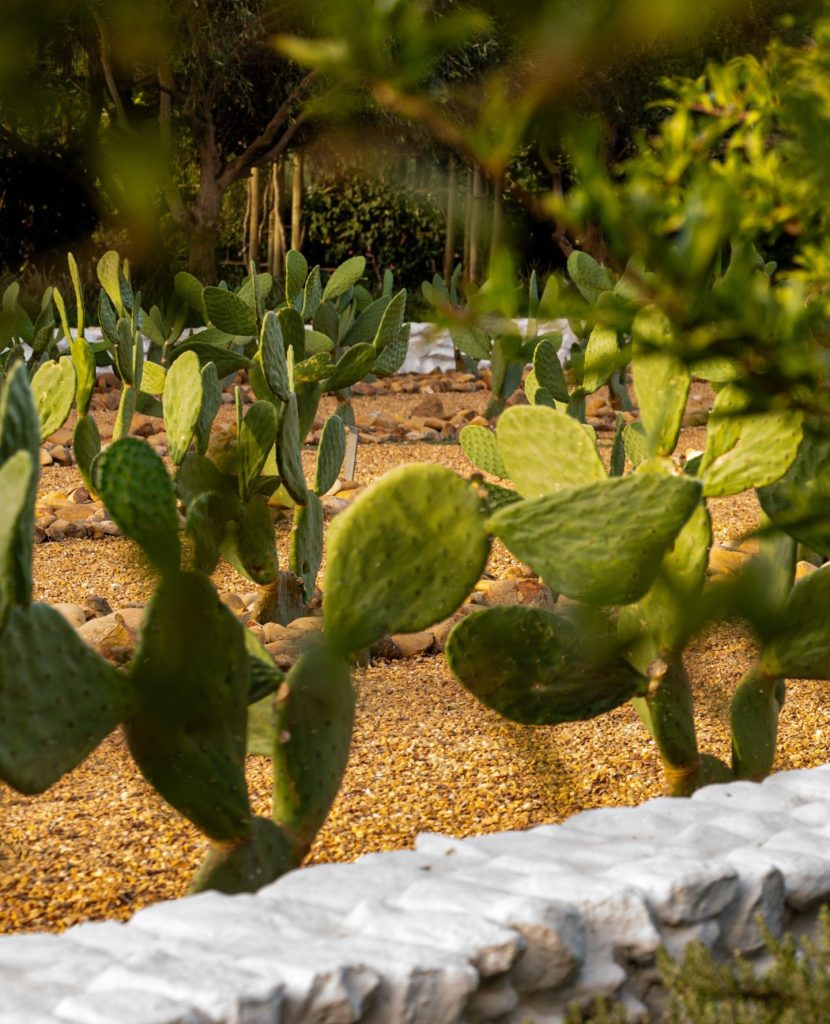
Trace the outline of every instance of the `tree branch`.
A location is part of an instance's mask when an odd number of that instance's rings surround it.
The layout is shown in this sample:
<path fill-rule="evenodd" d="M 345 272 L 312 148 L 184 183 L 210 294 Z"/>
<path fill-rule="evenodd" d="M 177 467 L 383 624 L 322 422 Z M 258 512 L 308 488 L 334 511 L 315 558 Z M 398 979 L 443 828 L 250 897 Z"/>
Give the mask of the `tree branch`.
<path fill-rule="evenodd" d="M 115 108 L 117 119 L 123 130 L 130 133 L 134 132 L 126 115 L 125 108 L 116 84 L 112 70 L 110 45 L 105 25 L 99 12 L 93 10 L 92 14 L 99 32 L 101 65 L 107 88 Z"/>

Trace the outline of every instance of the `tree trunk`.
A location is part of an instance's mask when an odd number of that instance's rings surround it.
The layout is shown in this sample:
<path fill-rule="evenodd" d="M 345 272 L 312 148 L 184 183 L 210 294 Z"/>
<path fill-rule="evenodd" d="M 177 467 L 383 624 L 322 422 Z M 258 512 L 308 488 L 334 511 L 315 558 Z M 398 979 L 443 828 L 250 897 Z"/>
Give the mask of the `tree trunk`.
<path fill-rule="evenodd" d="M 249 196 L 248 247 L 248 262 L 253 261 L 258 267 L 260 251 L 261 190 L 261 173 L 259 167 L 253 167 L 248 184 Z"/>
<path fill-rule="evenodd" d="M 457 171 L 455 158 L 451 155 L 448 162 L 447 195 L 447 203 L 446 208 L 447 214 L 443 274 L 445 282 L 449 285 L 453 271 L 455 252 L 455 247 L 457 188 Z"/>
<path fill-rule="evenodd" d="M 504 181 L 503 176 L 499 175 L 493 181 L 493 199 L 492 216 L 491 239 L 489 259 L 490 272 L 493 271 L 498 253 L 503 240 L 503 197 Z"/>
<path fill-rule="evenodd" d="M 464 218 L 464 234 L 462 255 L 463 269 L 463 276 L 468 282 L 471 278 L 470 273 L 471 252 L 470 247 L 473 202 L 472 197 L 472 174 L 468 174 L 466 182 Z"/>
<path fill-rule="evenodd" d="M 470 250 L 469 266 L 468 271 L 470 280 L 475 284 L 479 283 L 481 275 L 481 245 L 486 195 L 486 185 L 480 165 L 476 164 L 473 171 L 470 229 L 470 236 L 469 240 Z"/>
<path fill-rule="evenodd" d="M 302 151 L 298 151 L 293 154 L 292 195 L 291 218 L 291 248 L 300 251 L 302 247 L 302 225 L 301 221 L 302 211 L 303 187 L 304 157 Z"/>
<path fill-rule="evenodd" d="M 273 163 L 271 170 L 271 196 L 272 206 L 270 220 L 268 261 L 270 271 L 275 278 L 281 276 L 286 246 L 285 230 L 282 215 L 283 173 L 283 162 L 281 158 Z"/>

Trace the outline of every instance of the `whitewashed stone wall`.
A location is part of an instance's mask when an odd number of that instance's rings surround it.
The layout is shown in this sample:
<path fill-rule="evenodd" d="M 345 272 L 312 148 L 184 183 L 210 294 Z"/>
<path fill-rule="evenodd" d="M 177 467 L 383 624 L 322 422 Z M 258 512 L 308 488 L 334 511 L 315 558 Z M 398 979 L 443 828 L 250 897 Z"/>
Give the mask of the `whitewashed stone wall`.
<path fill-rule="evenodd" d="M 674 954 L 695 938 L 721 953 L 737 949 L 750 956 L 761 951 L 758 914 L 776 936 L 785 929 L 810 930 L 821 902 L 830 900 L 830 766 L 775 775 L 762 784 L 744 782 L 708 787 L 689 800 L 658 798 L 640 807 L 585 811 L 562 824 L 458 840 L 430 834 L 420 835 L 416 850 L 370 855 L 353 864 L 319 866 L 295 871 L 255 894 L 230 897 L 209 893 L 147 908 L 125 924 L 110 922 L 79 925 L 60 935 L 0 936 L 0 1024 L 207 1024 L 455 1024 L 558 1024 L 570 1002 L 586 1003 L 602 993 L 626 1006 L 633 1021 L 660 1002 L 654 953 L 662 943 Z"/>

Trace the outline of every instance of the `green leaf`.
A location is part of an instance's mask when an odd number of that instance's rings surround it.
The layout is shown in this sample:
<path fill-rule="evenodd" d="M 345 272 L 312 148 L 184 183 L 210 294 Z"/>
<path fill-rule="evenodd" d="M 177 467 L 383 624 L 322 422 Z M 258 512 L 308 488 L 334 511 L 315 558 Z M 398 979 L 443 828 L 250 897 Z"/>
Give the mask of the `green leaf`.
<path fill-rule="evenodd" d="M 81 474 L 84 484 L 91 493 L 95 493 L 95 488 L 92 478 L 92 463 L 101 450 L 101 437 L 96 423 L 92 416 L 78 416 L 73 433 L 72 447 L 74 460 Z"/>
<path fill-rule="evenodd" d="M 96 373 L 95 356 L 89 343 L 83 338 L 78 338 L 69 342 L 71 355 L 75 370 L 76 383 L 75 404 L 79 416 L 87 415 L 96 381 Z"/>
<path fill-rule="evenodd" d="M 319 266 L 315 266 L 309 274 L 305 284 L 303 295 L 303 302 L 301 314 L 303 320 L 307 321 L 313 318 L 320 304 L 322 297 L 322 290 L 320 270 Z"/>
<path fill-rule="evenodd" d="M 335 299 L 342 295 L 358 282 L 365 272 L 366 261 L 363 256 L 356 256 L 347 260 L 333 272 L 324 289 L 322 298 L 324 302 Z"/>
<path fill-rule="evenodd" d="M 100 259 L 97 266 L 97 274 L 102 287 L 112 303 L 118 317 L 123 317 L 125 313 L 125 305 L 123 300 L 120 269 L 120 258 L 117 252 L 109 250 Z"/>
<path fill-rule="evenodd" d="M 638 400 L 642 422 L 648 438 L 648 455 L 670 455 L 677 442 L 685 409 L 691 379 L 688 369 L 672 355 L 664 353 L 649 352 L 637 354 L 632 362 L 633 380 Z"/>
<path fill-rule="evenodd" d="M 205 307 L 203 296 L 203 286 L 196 277 L 187 272 L 178 272 L 174 280 L 174 288 L 177 295 L 193 310 L 201 314 L 205 322 L 209 319 Z"/>
<path fill-rule="evenodd" d="M 481 329 L 458 324 L 450 326 L 450 334 L 454 345 L 459 351 L 476 360 L 487 360 L 492 358 L 493 343 L 491 337 Z"/>
<path fill-rule="evenodd" d="M 0 466 L 0 493 L 4 497 L 0 509 L 0 634 L 11 608 L 18 601 L 14 585 L 15 550 L 21 531 L 21 522 L 25 522 L 25 512 L 35 470 L 28 452 L 22 450 L 15 453 Z M 30 536 L 27 544 L 32 545 Z"/>
<path fill-rule="evenodd" d="M 291 538 L 290 560 L 289 565 L 292 572 L 302 580 L 305 600 L 310 602 L 314 594 L 314 590 L 323 555 L 323 528 L 324 516 L 322 503 L 315 492 L 309 492 L 306 497 L 306 504 L 297 506 Z"/>
<path fill-rule="evenodd" d="M 210 362 L 201 367 L 202 398 L 195 429 L 195 441 L 197 451 L 203 454 L 207 451 L 209 445 L 212 426 L 221 404 L 222 388 L 215 365 Z"/>
<path fill-rule="evenodd" d="M 254 494 L 245 506 L 241 519 L 229 521 L 222 548 L 225 558 L 239 571 L 257 584 L 266 585 L 277 579 L 278 568 L 275 532 L 265 495 Z"/>

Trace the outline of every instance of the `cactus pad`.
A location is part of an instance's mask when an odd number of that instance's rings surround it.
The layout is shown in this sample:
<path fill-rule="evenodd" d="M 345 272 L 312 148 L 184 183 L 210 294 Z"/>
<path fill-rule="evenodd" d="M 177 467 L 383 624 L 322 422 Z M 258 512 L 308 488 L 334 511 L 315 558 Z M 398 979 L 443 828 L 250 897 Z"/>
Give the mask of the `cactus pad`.
<path fill-rule="evenodd" d="M 239 571 L 257 584 L 267 584 L 276 579 L 278 569 L 275 533 L 266 497 L 256 493 L 247 503 L 241 518 L 228 523 L 222 550 L 225 557 Z"/>
<path fill-rule="evenodd" d="M 155 567 L 164 572 L 174 571 L 179 567 L 180 549 L 178 537 L 178 522 L 174 489 L 162 460 L 146 442 L 135 438 L 125 438 L 109 446 L 97 460 L 94 474 L 96 487 L 113 519 L 126 536 L 139 544 Z"/>
<path fill-rule="evenodd" d="M 660 352 L 639 353 L 633 360 L 633 381 L 640 409 L 641 418 L 647 437 L 648 456 L 671 454 L 677 442 L 686 405 L 691 379 L 688 369 L 672 355 Z"/>
<path fill-rule="evenodd" d="M 281 308 L 277 313 L 281 328 L 284 346 L 287 354 L 289 348 L 293 348 L 296 362 L 301 362 L 305 355 L 305 328 L 302 318 L 297 310 L 290 308 Z"/>
<path fill-rule="evenodd" d="M 612 328 L 601 325 L 597 325 L 591 332 L 584 357 L 583 378 L 582 386 L 585 393 L 590 394 L 599 389 L 619 366 L 620 354 L 617 332 Z"/>
<path fill-rule="evenodd" d="M 321 385 L 323 390 L 339 390 L 360 380 L 371 371 L 377 357 L 377 353 L 373 345 L 359 343 L 347 349 L 335 365 L 330 375 Z"/>
<path fill-rule="evenodd" d="M 262 367 L 269 390 L 282 401 L 288 401 L 290 393 L 284 343 L 279 320 L 273 310 L 265 314 L 260 340 L 260 353 Z"/>
<path fill-rule="evenodd" d="M 499 451 L 508 474 L 519 492 L 527 498 L 549 494 L 605 479 L 606 473 L 595 444 L 576 420 L 559 412 L 540 406 L 516 406 L 506 411 L 499 421 L 496 433 Z"/>
<path fill-rule="evenodd" d="M 284 679 L 284 674 L 276 665 L 271 655 L 262 643 L 250 629 L 245 629 L 245 643 L 248 654 L 250 677 L 250 684 L 248 698 L 249 705 L 259 702 L 277 690 Z M 268 755 L 272 754 L 269 749 Z"/>
<path fill-rule="evenodd" d="M 775 759 L 778 723 L 781 706 L 778 699 L 780 679 L 765 675 L 758 666 L 753 666 L 743 677 L 735 690 L 731 708 L 732 738 L 732 768 L 736 778 L 760 781 L 770 773 Z"/>
<path fill-rule="evenodd" d="M 374 347 L 378 353 L 382 352 L 387 346 L 398 339 L 402 328 L 407 296 L 406 289 L 401 289 L 389 303 L 385 310 L 377 331 L 372 341 Z"/>
<path fill-rule="evenodd" d="M 645 690 L 646 680 L 620 658 L 606 630 L 583 630 L 567 620 L 542 609 L 513 606 L 487 609 L 463 619 L 452 629 L 447 642 L 446 653 L 449 666 L 465 687 L 486 705 L 513 721 L 531 725 L 550 725 L 591 718 L 615 708 Z"/>
<path fill-rule="evenodd" d="M 308 274 L 308 264 L 306 259 L 299 251 L 292 249 L 287 252 L 285 258 L 285 291 L 286 301 L 291 305 L 295 305 L 301 297 Z"/>
<path fill-rule="evenodd" d="M 192 501 L 188 507 L 184 530 L 191 541 L 193 565 L 196 570 L 208 575 L 214 571 L 218 562 L 228 517 L 228 503 L 222 496 L 213 492 L 205 492 Z"/>
<path fill-rule="evenodd" d="M 301 443 L 297 397 L 293 393 L 284 410 L 279 426 L 277 453 L 277 462 L 282 483 L 294 501 L 300 504 L 305 503 L 307 492 L 301 458 Z"/>
<path fill-rule="evenodd" d="M 752 487 L 763 487 L 781 478 L 796 458 L 803 435 L 801 412 L 796 410 L 745 412 L 746 395 L 734 385 L 726 385 L 718 395 L 709 422 L 706 447 L 701 467 L 705 496 L 724 496 L 738 493 Z"/>
<path fill-rule="evenodd" d="M 305 652 L 287 675 L 284 688 L 278 693 L 275 713 L 276 739 L 274 751 L 274 820 L 294 837 L 300 858 L 307 849 L 326 817 L 338 791 L 348 757 L 354 713 L 355 698 L 346 661 L 331 654 L 323 647 L 315 647 Z"/>
<path fill-rule="evenodd" d="M 42 364 L 31 379 L 31 389 L 40 424 L 40 437 L 41 443 L 62 426 L 68 416 L 75 396 L 76 384 L 76 375 L 72 360 L 64 355 L 58 362 L 48 361 Z"/>
<path fill-rule="evenodd" d="M 307 321 L 313 318 L 320 304 L 322 297 L 322 289 L 320 269 L 319 266 L 315 266 L 307 277 L 303 291 L 303 298 L 301 314 L 303 320 Z"/>
<path fill-rule="evenodd" d="M 595 604 L 625 604 L 639 599 L 653 583 L 662 560 L 700 500 L 700 484 L 691 479 L 652 473 L 620 477 L 512 504 L 496 512 L 489 520 L 489 528 L 516 556 L 533 567 L 552 588 L 571 598 Z"/>
<path fill-rule="evenodd" d="M 198 356 L 190 350 L 178 357 L 167 372 L 163 397 L 165 428 L 167 433 L 170 457 L 175 465 L 180 465 L 187 451 L 197 427 L 202 404 L 203 386 Z"/>
<path fill-rule="evenodd" d="M 143 369 L 140 380 L 139 390 L 145 394 L 152 395 L 159 395 L 163 394 L 166 375 L 164 368 L 157 363 L 149 361 L 144 363 Z"/>
<path fill-rule="evenodd" d="M 567 264 L 568 273 L 582 296 L 590 303 L 596 302 L 602 292 L 614 288 L 614 282 L 607 270 L 587 253 L 579 250 L 575 250 L 568 255 Z"/>
<path fill-rule="evenodd" d="M 189 887 L 189 895 L 213 889 L 228 894 L 255 892 L 292 868 L 299 866 L 293 846 L 288 836 L 269 819 L 255 817 L 250 824 L 250 831 L 246 838 L 232 844 L 218 844 L 212 847 Z"/>
<path fill-rule="evenodd" d="M 244 503 L 254 491 L 257 480 L 275 443 L 277 431 L 277 413 L 273 405 L 265 401 L 256 401 L 248 410 L 243 420 L 238 436 L 239 470 L 239 482 L 240 496 Z"/>
<path fill-rule="evenodd" d="M 221 331 L 234 336 L 252 336 L 257 334 L 257 325 L 255 313 L 243 299 L 226 289 L 217 287 L 206 287 L 203 293 L 203 301 L 210 322 Z"/>
<path fill-rule="evenodd" d="M 466 425 L 459 434 L 459 441 L 463 450 L 471 462 L 482 471 L 503 479 L 508 479 L 508 473 L 500 455 L 497 437 L 493 431 L 485 427 L 476 425 Z"/>
<path fill-rule="evenodd" d="M 132 420 L 136 410 L 138 391 L 131 386 L 123 386 L 112 435 L 114 441 L 126 438 L 130 431 Z"/>
<path fill-rule="evenodd" d="M 386 633 L 418 631 L 446 617 L 458 607 L 480 577 L 490 549 L 477 494 L 469 484 L 444 467 L 423 464 L 401 467 L 388 473 L 353 501 L 352 505 L 333 520 L 328 533 L 328 564 L 324 589 L 326 635 L 334 650 L 345 654 L 369 645 Z"/>
<path fill-rule="evenodd" d="M 804 436 L 795 459 L 781 479 L 759 489 L 758 494 L 762 507 L 773 523 L 803 544 L 826 557 L 830 556 L 830 450 L 830 435 L 805 424 Z"/>
<path fill-rule="evenodd" d="M 314 383 L 324 379 L 331 373 L 332 365 L 327 353 L 319 353 L 307 358 L 295 365 L 294 378 L 296 385 Z"/>
<path fill-rule="evenodd" d="M 96 421 L 90 416 L 80 416 L 77 421 L 73 433 L 72 447 L 74 459 L 85 485 L 90 492 L 95 492 L 91 471 L 92 463 L 101 450 L 101 440 Z"/>
<path fill-rule="evenodd" d="M 291 538 L 290 560 L 289 567 L 303 582 L 304 599 L 309 603 L 313 595 L 316 580 L 322 560 L 323 550 L 323 507 L 318 495 L 310 491 L 307 495 L 307 504 L 297 507 Z"/>
<path fill-rule="evenodd" d="M 96 370 L 94 353 L 88 342 L 83 337 L 70 341 L 71 357 L 75 368 L 76 382 L 76 388 L 75 401 L 78 415 L 83 416 L 87 414 L 96 380 Z"/>
<path fill-rule="evenodd" d="M 195 442 L 197 451 L 202 454 L 206 452 L 209 445 L 212 426 L 217 413 L 221 405 L 222 390 L 216 367 L 212 361 L 201 367 L 202 399 L 195 430 Z"/>
<path fill-rule="evenodd" d="M 215 492 L 238 505 L 235 498 L 235 490 L 233 478 L 222 472 L 212 460 L 197 453 L 188 453 L 179 468 L 176 478 L 176 486 L 178 493 L 186 508 L 202 493 Z M 236 511 L 241 515 L 241 505 Z"/>
<path fill-rule="evenodd" d="M 130 713 L 134 703 L 132 686 L 126 678 L 90 649 L 57 611 L 41 603 L 13 609 L 0 636 L 0 777 L 23 794 L 40 793 L 81 762 L 110 731 Z"/>
<path fill-rule="evenodd" d="M 19 450 L 0 466 L 0 493 L 4 497 L 0 509 L 0 632 L 12 605 L 16 602 L 16 596 L 13 585 L 13 571 L 15 555 L 15 547 L 20 536 L 19 523 L 27 504 L 32 478 L 36 473 L 28 452 Z"/>
<path fill-rule="evenodd" d="M 830 621 L 827 610 L 830 599 L 830 565 L 826 565 L 796 583 L 777 625 L 776 631 L 763 650 L 761 661 L 764 672 L 769 676 L 823 680 L 830 679 Z"/>
<path fill-rule="evenodd" d="M 398 373 L 406 361 L 409 345 L 410 325 L 406 324 L 401 329 L 397 337 L 387 344 L 374 362 L 371 373 L 381 377 L 390 376 Z"/>
<path fill-rule="evenodd" d="M 648 437 L 643 426 L 640 422 L 634 422 L 626 425 L 622 432 L 623 444 L 626 456 L 634 468 L 646 461 L 649 457 Z"/>
<path fill-rule="evenodd" d="M 557 348 L 551 340 L 543 340 L 535 348 L 533 358 L 533 370 L 538 386 L 546 389 L 556 401 L 566 402 L 570 399 L 562 368 L 558 355 Z"/>
<path fill-rule="evenodd" d="M 364 256 L 354 256 L 340 264 L 331 275 L 324 289 L 322 298 L 324 302 L 337 299 L 358 282 L 365 272 L 366 261 Z"/>
<path fill-rule="evenodd" d="M 336 481 L 342 465 L 345 452 L 345 429 L 342 421 L 339 417 L 332 415 L 326 421 L 319 443 L 315 473 L 314 490 L 318 495 L 323 495 L 331 488 Z"/>
<path fill-rule="evenodd" d="M 250 829 L 250 811 L 244 773 L 249 667 L 242 626 L 221 602 L 209 581 L 200 574 L 176 573 L 163 577 L 145 612 L 144 626 L 129 676 L 141 701 L 134 715 L 125 722 L 125 734 L 132 754 L 145 777 L 167 801 L 213 839 L 223 841 L 247 837 Z"/>

